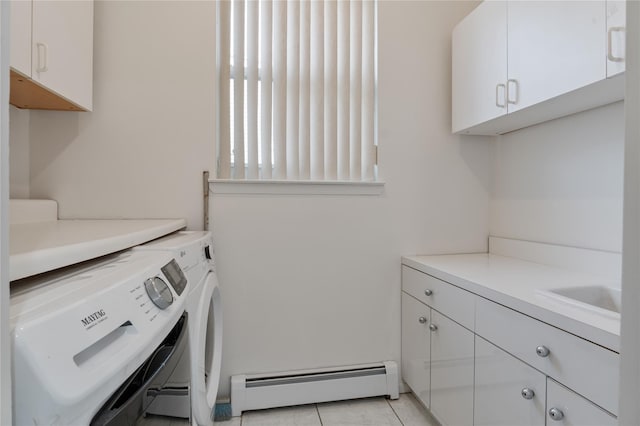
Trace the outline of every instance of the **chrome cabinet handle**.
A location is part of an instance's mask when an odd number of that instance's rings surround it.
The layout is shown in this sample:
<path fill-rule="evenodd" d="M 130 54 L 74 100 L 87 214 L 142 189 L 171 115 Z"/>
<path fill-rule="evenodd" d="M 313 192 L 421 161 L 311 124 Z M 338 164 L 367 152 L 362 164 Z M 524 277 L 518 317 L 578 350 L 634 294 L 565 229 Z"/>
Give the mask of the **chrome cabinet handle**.
<path fill-rule="evenodd" d="M 564 417 L 564 413 L 559 409 L 554 407 L 550 409 L 548 413 L 552 420 L 557 421 L 559 421 L 563 419 Z"/>
<path fill-rule="evenodd" d="M 550 355 L 550 350 L 545 346 L 539 346 L 536 348 L 536 352 L 538 356 L 543 357 L 548 357 L 549 353 Z"/>
<path fill-rule="evenodd" d="M 515 104 L 518 102 L 519 94 L 519 84 L 517 80 L 513 79 L 508 79 L 510 80 L 507 80 L 506 90 L 507 96 L 507 103 L 511 104 Z M 514 85 L 514 89 L 513 91 L 515 95 L 515 97 L 512 101 L 511 96 L 512 91 L 510 89 L 512 84 Z"/>
<path fill-rule="evenodd" d="M 418 322 L 421 324 L 425 324 L 427 321 L 426 317 L 422 316 L 420 318 L 419 316 Z"/>
<path fill-rule="evenodd" d="M 496 85 L 495 94 L 495 102 L 496 106 L 500 108 L 504 108 L 506 107 L 506 103 L 503 98 L 503 103 L 500 103 L 499 98 L 499 90 L 501 86 L 506 94 L 506 85 L 501 83 L 500 83 Z"/>
<path fill-rule="evenodd" d="M 607 53 L 607 57 L 609 61 L 616 62 L 624 62 L 624 57 L 617 57 L 613 55 L 613 36 L 612 36 L 614 32 L 624 32 L 626 27 L 611 27 L 608 31 L 607 36 L 608 44 Z"/>
<path fill-rule="evenodd" d="M 37 55 L 37 63 L 36 72 L 44 72 L 48 71 L 48 46 L 44 43 L 39 42 L 36 43 Z"/>
<path fill-rule="evenodd" d="M 533 390 L 529 388 L 523 388 L 521 392 L 522 397 L 527 400 L 530 400 L 534 398 L 535 394 L 534 390 Z"/>
<path fill-rule="evenodd" d="M 432 324 L 429 325 L 429 329 L 432 331 L 435 331 L 439 328 L 436 325 L 432 323 Z"/>
<path fill-rule="evenodd" d="M 433 291 L 429 289 L 426 289 L 424 292 L 425 295 L 427 296 L 431 296 L 433 293 Z"/>

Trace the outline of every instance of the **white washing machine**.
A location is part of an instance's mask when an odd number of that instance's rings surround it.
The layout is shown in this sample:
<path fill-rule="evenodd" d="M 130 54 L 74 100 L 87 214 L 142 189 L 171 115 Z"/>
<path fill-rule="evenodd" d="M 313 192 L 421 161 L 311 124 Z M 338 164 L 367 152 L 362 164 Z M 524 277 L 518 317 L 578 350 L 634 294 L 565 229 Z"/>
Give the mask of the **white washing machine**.
<path fill-rule="evenodd" d="M 170 253 L 177 261 L 187 278 L 188 283 L 187 288 L 188 293 L 186 309 L 189 316 L 188 341 L 188 356 L 183 356 L 174 373 L 164 388 L 159 391 L 154 402 L 148 407 L 147 412 L 153 414 L 190 418 L 193 425 L 212 425 L 221 367 L 222 343 L 222 304 L 215 268 L 212 235 L 208 232 L 184 231 L 172 234 L 133 249 L 135 251 L 160 251 Z"/>
<path fill-rule="evenodd" d="M 148 388 L 160 388 L 172 373 L 180 357 L 186 350 L 186 330 L 190 321 L 186 312 L 186 290 L 177 277 L 183 276 L 179 266 L 169 253 L 127 251 L 71 267 L 11 283 L 10 317 L 13 342 L 13 420 L 17 425 L 133 425 L 151 401 L 143 398 Z"/>

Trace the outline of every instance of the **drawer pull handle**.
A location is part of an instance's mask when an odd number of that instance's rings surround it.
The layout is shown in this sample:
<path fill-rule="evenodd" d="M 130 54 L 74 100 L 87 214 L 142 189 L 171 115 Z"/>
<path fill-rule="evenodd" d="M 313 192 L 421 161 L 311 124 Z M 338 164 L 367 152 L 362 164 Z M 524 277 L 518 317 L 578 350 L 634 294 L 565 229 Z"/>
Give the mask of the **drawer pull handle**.
<path fill-rule="evenodd" d="M 549 410 L 549 416 L 555 421 L 559 421 L 563 419 L 564 417 L 564 413 L 559 409 L 554 407 Z"/>
<path fill-rule="evenodd" d="M 426 289 L 424 293 L 425 293 L 426 296 L 431 296 L 433 293 L 433 291 L 429 289 Z"/>
<path fill-rule="evenodd" d="M 425 324 L 427 321 L 426 317 L 422 316 L 420 318 L 419 316 L 418 322 L 421 324 Z"/>
<path fill-rule="evenodd" d="M 439 328 L 436 325 L 432 323 L 432 324 L 429 325 L 429 329 L 432 331 L 435 331 Z"/>
<path fill-rule="evenodd" d="M 545 346 L 539 346 L 536 348 L 536 352 L 538 356 L 542 357 L 546 357 L 550 354 L 550 350 Z"/>
<path fill-rule="evenodd" d="M 529 388 L 523 388 L 521 392 L 522 397 L 527 400 L 530 400 L 534 398 L 535 394 L 534 390 L 533 390 Z"/>

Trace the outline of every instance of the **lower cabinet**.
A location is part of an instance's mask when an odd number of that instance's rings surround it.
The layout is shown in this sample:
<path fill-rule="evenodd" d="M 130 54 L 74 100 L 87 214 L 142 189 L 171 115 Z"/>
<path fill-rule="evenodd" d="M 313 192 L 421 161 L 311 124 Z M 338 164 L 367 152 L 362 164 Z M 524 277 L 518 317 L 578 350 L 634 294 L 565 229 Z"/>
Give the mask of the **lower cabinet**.
<path fill-rule="evenodd" d="M 467 426 L 473 425 L 474 344 L 474 336 L 472 332 L 408 294 L 402 291 L 402 365 L 403 379 L 417 397 L 443 425 Z"/>
<path fill-rule="evenodd" d="M 491 426 L 495 425 L 512 426 L 545 426 L 545 416 L 546 376 L 528 365 L 480 337 L 475 336 L 475 401 L 474 424 Z"/>
<path fill-rule="evenodd" d="M 402 318 L 402 377 L 415 395 L 443 426 L 491 425 L 516 426 L 617 426 L 617 379 L 619 368 L 619 354 L 563 331 L 403 265 Z M 467 319 L 473 314 L 473 322 Z"/>
<path fill-rule="evenodd" d="M 402 360 L 401 366 L 405 381 L 419 400 L 428 408 L 430 407 L 430 333 L 429 328 L 430 308 L 414 298 L 403 292 L 402 297 Z"/>
<path fill-rule="evenodd" d="M 474 337 L 473 333 L 435 310 L 431 310 L 431 337 L 431 411 L 442 424 L 448 425 L 469 426 L 473 425 L 473 404 L 474 368 Z"/>

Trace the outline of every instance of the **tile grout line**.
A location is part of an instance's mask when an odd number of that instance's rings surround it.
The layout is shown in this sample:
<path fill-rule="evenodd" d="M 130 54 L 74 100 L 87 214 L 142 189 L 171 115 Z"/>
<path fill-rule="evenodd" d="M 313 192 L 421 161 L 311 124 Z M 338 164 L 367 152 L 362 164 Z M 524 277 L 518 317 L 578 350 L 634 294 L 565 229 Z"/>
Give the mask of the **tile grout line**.
<path fill-rule="evenodd" d="M 385 397 L 385 399 L 387 403 L 398 420 L 402 426 L 405 426 L 404 423 L 398 414 L 395 410 L 390 402 L 390 399 L 386 399 Z"/>
<path fill-rule="evenodd" d="M 314 404 L 314 405 L 316 409 L 317 415 L 318 413 L 318 417 L 320 424 L 320 426 L 323 426 L 323 424 L 320 412 L 319 411 L 318 404 Z"/>

